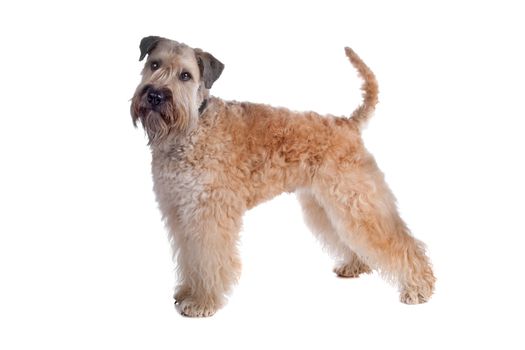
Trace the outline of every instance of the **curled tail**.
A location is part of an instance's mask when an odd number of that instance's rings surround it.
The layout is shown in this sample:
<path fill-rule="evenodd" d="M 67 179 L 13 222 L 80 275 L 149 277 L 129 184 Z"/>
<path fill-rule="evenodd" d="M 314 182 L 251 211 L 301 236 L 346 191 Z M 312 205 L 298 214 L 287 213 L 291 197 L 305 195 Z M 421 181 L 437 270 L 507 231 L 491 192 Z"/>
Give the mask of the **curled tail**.
<path fill-rule="evenodd" d="M 352 64 L 357 70 L 359 74 L 364 81 L 361 87 L 363 94 L 363 102 L 353 112 L 350 120 L 356 124 L 360 129 L 366 123 L 373 113 L 373 112 L 378 101 L 378 84 L 374 74 L 370 69 L 353 50 L 346 46 L 345 51 L 346 55 Z"/>

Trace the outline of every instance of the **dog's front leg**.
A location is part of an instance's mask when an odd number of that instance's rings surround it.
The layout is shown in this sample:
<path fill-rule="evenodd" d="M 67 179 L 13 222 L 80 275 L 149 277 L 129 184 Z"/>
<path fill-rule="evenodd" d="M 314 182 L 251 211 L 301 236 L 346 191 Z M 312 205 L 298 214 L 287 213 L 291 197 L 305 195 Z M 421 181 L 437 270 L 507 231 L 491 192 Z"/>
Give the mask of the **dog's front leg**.
<path fill-rule="evenodd" d="M 201 202 L 193 208 L 186 207 L 178 211 L 173 211 L 167 217 L 167 221 L 173 240 L 173 247 L 177 259 L 180 283 L 175 294 L 176 306 L 178 311 L 185 316 L 200 317 L 211 316 L 225 304 L 225 295 L 230 292 L 233 285 L 240 275 L 241 265 L 237 250 L 238 235 L 241 225 L 242 207 L 228 202 L 223 194 L 219 195 L 215 193 L 205 197 L 212 198 L 223 198 L 219 201 L 209 200 Z"/>

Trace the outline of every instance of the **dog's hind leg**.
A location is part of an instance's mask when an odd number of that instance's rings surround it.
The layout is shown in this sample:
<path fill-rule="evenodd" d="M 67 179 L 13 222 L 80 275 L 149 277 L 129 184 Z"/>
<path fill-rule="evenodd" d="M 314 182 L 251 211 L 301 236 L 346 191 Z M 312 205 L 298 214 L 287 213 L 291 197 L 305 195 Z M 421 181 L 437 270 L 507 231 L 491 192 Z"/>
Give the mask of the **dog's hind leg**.
<path fill-rule="evenodd" d="M 361 257 L 374 268 L 378 269 L 386 278 L 396 282 L 400 289 L 400 298 L 402 302 L 409 304 L 421 303 L 427 301 L 433 293 L 435 279 L 422 243 L 413 238 L 405 224 L 400 217 L 397 210 L 394 197 L 388 188 L 381 173 L 373 160 L 370 158 L 361 164 L 361 168 L 354 168 L 352 172 L 345 169 L 331 170 L 325 179 L 320 177 L 314 186 L 313 192 L 315 197 L 326 210 L 327 214 L 337 231 L 341 240 L 348 244 Z"/>
<path fill-rule="evenodd" d="M 357 277 L 363 273 L 370 273 L 371 270 L 367 264 L 363 262 L 339 236 L 323 208 L 312 194 L 307 190 L 303 189 L 297 191 L 296 195 L 301 204 L 305 221 L 314 235 L 319 239 L 324 246 L 338 261 L 337 265 L 334 268 L 334 272 L 340 277 Z"/>

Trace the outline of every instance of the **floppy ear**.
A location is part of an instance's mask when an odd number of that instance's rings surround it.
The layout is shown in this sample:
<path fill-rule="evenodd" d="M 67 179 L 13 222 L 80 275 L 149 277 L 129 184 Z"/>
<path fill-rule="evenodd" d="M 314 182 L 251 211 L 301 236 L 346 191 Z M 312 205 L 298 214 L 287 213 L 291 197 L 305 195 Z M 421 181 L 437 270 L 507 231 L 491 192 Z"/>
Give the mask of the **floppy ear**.
<path fill-rule="evenodd" d="M 139 61 L 142 61 L 145 57 L 148 54 L 155 48 L 159 41 L 163 39 L 163 38 L 156 36 L 149 36 L 143 38 L 140 43 L 140 56 Z"/>
<path fill-rule="evenodd" d="M 224 64 L 223 64 L 212 55 L 199 49 L 195 49 L 195 53 L 198 64 L 200 70 L 201 78 L 204 83 L 206 89 L 210 89 L 215 81 L 219 78 L 224 68 Z"/>

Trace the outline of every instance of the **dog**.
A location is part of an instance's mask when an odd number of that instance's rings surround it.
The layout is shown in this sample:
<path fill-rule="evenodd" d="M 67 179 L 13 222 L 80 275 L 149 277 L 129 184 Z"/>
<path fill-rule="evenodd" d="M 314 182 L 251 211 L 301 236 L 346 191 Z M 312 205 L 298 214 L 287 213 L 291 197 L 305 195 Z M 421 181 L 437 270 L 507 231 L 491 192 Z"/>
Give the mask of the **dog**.
<path fill-rule="evenodd" d="M 147 57 L 140 82 L 131 101 L 131 115 L 134 126 L 140 122 L 147 135 L 152 154 L 152 170 L 156 197 L 166 225 L 177 262 L 179 281 L 174 297 L 177 310 L 183 315 L 194 317 L 211 316 L 225 304 L 226 297 L 240 276 L 241 266 L 237 246 L 243 212 L 284 192 L 295 192 L 302 207 L 305 220 L 311 230 L 339 261 L 334 270 L 340 277 L 354 277 L 376 270 L 384 277 L 398 285 L 402 303 L 415 304 L 426 302 L 433 294 L 435 278 L 423 243 L 414 238 L 398 213 L 395 199 L 373 157 L 364 147 L 360 132 L 372 114 L 378 101 L 378 85 L 374 74 L 353 50 L 345 48 L 346 55 L 363 80 L 363 101 L 349 117 L 323 116 L 313 112 L 296 112 L 261 104 L 227 101 L 211 96 L 209 92 L 225 66 L 210 53 L 159 36 L 147 36 L 140 41 L 140 62 Z"/>

